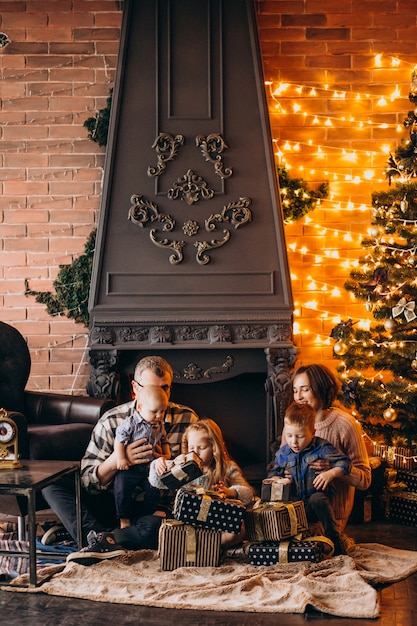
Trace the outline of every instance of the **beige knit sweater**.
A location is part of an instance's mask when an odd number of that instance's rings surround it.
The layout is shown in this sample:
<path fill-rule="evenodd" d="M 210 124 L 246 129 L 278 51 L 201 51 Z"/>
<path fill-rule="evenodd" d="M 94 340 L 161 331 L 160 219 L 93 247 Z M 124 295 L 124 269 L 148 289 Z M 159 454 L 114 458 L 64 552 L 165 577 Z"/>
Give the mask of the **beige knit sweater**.
<path fill-rule="evenodd" d="M 315 423 L 316 435 L 326 440 L 348 456 L 352 462 L 351 474 L 334 480 L 336 494 L 332 497 L 332 503 L 339 532 L 343 532 L 353 507 L 355 488 L 363 491 L 371 485 L 371 471 L 361 427 L 351 415 L 337 408 L 331 408 L 323 421 Z M 281 445 L 286 444 L 285 432 L 284 428 Z"/>

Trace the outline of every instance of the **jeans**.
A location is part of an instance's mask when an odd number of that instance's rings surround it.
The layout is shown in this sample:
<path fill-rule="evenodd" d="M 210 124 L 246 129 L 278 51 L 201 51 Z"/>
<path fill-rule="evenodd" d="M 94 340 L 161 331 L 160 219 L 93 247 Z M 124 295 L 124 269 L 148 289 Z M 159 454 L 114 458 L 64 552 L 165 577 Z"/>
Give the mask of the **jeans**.
<path fill-rule="evenodd" d="M 83 487 L 81 491 L 82 513 L 82 527 L 83 545 L 87 545 L 87 536 L 90 530 L 98 531 L 114 531 L 117 541 L 127 549 L 156 549 L 158 540 L 158 533 L 162 518 L 158 516 L 149 515 L 136 520 L 135 525 L 125 529 L 116 529 L 117 524 L 113 494 L 108 492 L 96 495 L 91 495 Z M 77 536 L 75 494 L 74 482 L 71 476 L 64 476 L 61 480 L 43 489 L 41 494 L 75 541 Z"/>
<path fill-rule="evenodd" d="M 321 521 L 324 527 L 325 535 L 333 541 L 334 540 L 339 538 L 339 534 L 337 530 L 335 517 L 331 503 L 327 495 L 323 492 L 316 492 L 310 496 L 306 504 L 306 514 L 308 521 L 314 522 L 315 521 Z"/>
<path fill-rule="evenodd" d="M 118 471 L 115 476 L 113 485 L 117 519 L 125 518 L 131 520 L 146 515 L 150 515 L 156 510 L 160 497 L 159 490 L 151 486 L 148 480 L 149 467 L 145 465 L 134 465 L 125 470 Z M 142 500 L 138 502 L 135 497 L 139 490 Z"/>

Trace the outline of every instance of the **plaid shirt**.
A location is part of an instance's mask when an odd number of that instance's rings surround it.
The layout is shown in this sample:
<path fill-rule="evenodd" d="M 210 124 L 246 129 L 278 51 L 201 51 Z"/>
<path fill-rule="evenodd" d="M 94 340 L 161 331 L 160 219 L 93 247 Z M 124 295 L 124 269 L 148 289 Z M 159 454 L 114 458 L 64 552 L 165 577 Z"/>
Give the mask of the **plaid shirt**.
<path fill-rule="evenodd" d="M 314 479 L 318 471 L 311 468 L 309 464 L 320 459 L 325 459 L 329 461 L 333 467 L 341 467 L 345 474 L 349 474 L 351 469 L 351 462 L 349 458 L 325 440 L 318 437 L 314 437 L 309 445 L 303 450 L 296 453 L 292 451 L 288 444 L 283 445 L 277 452 L 274 462 L 274 465 L 267 476 L 284 476 L 286 469 L 291 475 L 291 495 L 294 500 L 307 500 L 311 495 L 317 491 L 313 485 Z"/>
<path fill-rule="evenodd" d="M 127 418 L 134 414 L 136 402 L 133 400 L 109 410 L 99 419 L 92 433 L 91 438 L 81 463 L 81 480 L 84 487 L 89 493 L 96 493 L 108 490 L 112 486 L 112 482 L 102 486 L 97 475 L 97 468 L 113 453 L 116 429 Z M 198 421 L 198 417 L 194 411 L 188 407 L 170 402 L 164 418 L 164 423 L 167 434 L 167 439 L 170 444 L 172 459 L 180 453 L 182 435 L 189 424 Z"/>

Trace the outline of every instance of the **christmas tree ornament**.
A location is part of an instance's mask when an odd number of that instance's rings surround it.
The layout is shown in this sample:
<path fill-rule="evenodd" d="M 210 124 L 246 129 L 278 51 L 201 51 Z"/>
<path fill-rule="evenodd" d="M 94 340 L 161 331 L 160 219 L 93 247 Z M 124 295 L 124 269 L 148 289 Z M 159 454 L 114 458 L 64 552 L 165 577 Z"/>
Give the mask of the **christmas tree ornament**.
<path fill-rule="evenodd" d="M 409 205 L 405 194 L 404 196 L 400 203 L 400 207 L 402 212 L 405 213 L 407 210 Z"/>
<path fill-rule="evenodd" d="M 384 411 L 383 416 L 385 421 L 390 423 L 394 422 L 397 418 L 397 412 L 394 407 L 389 407 Z"/>
<path fill-rule="evenodd" d="M 397 317 L 403 314 L 407 322 L 410 322 L 417 318 L 417 316 L 415 313 L 415 308 L 416 304 L 415 301 L 407 301 L 403 296 L 397 303 L 397 305 L 393 307 L 392 312 L 393 317 Z"/>
<path fill-rule="evenodd" d="M 339 342 L 336 342 L 333 348 L 334 353 L 339 356 L 342 356 L 346 354 L 348 350 L 348 348 L 347 344 L 341 341 L 337 341 Z"/>
<path fill-rule="evenodd" d="M 411 368 L 415 371 L 417 371 L 417 351 L 415 357 L 412 361 L 411 364 Z"/>
<path fill-rule="evenodd" d="M 397 324 L 395 320 L 391 318 L 388 319 L 384 321 L 384 328 L 387 332 L 391 332 L 395 330 L 397 326 Z"/>
<path fill-rule="evenodd" d="M 370 236 L 374 238 L 378 238 L 379 234 L 379 229 L 376 227 L 374 226 L 370 228 L 369 231 Z"/>

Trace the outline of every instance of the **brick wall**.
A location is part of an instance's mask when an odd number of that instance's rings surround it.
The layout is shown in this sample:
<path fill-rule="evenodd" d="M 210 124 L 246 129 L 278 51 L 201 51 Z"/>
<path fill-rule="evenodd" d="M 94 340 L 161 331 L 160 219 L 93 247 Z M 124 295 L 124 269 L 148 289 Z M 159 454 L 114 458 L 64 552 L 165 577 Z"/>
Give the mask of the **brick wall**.
<path fill-rule="evenodd" d="M 353 265 L 361 253 L 360 236 L 366 235 L 371 221 L 371 192 L 389 188 L 384 173 L 389 150 L 393 151 L 400 138 L 410 136 L 401 124 L 411 106 L 408 97 L 412 70 L 417 61 L 417 39 L 416 6 L 412 1 L 358 2 L 323 0 L 261 0 L 257 3 L 259 27 L 266 81 L 271 81 L 267 93 L 274 94 L 281 83 L 289 85 L 269 98 L 271 125 L 278 162 L 287 165 L 292 176 L 305 178 L 313 185 L 325 181 L 330 182 L 330 198 L 304 219 L 285 227 L 295 303 L 295 320 L 299 329 L 295 336 L 300 362 L 320 361 L 335 366 L 329 333 L 338 320 L 351 318 L 358 323 L 370 318 L 364 302 L 353 300 L 343 286 Z M 402 96 L 391 101 L 391 96 L 397 89 Z"/>
<path fill-rule="evenodd" d="M 286 227 L 297 319 L 302 332 L 295 335 L 301 361 L 333 362 L 328 337 L 336 315 L 360 318 L 366 314 L 363 303 L 351 302 L 342 288 L 351 264 L 360 252 L 359 236 L 369 227 L 371 191 L 385 186 L 383 144 L 393 147 L 401 134 L 395 130 L 409 108 L 408 94 L 411 69 L 416 61 L 417 31 L 415 1 L 357 3 L 345 1 L 260 0 L 256 1 L 265 74 L 272 95 L 280 81 L 290 84 L 285 93 L 269 98 L 273 135 L 278 161 L 287 163 L 291 173 L 314 183 L 330 180 L 332 197 L 310 216 L 311 222 L 302 220 Z M 0 30 L 11 42 L 0 50 L 1 88 L 0 162 L 1 205 L 0 210 L 0 320 L 14 324 L 27 339 L 33 360 L 29 388 L 36 389 L 83 393 L 88 375 L 86 352 L 87 330 L 64 316 L 49 317 L 44 306 L 24 294 L 24 278 L 28 278 L 32 289 L 44 291 L 51 289 L 61 264 L 66 264 L 83 252 L 85 241 L 97 221 L 105 150 L 89 140 L 83 122 L 104 106 L 113 82 L 117 56 L 122 2 L 111 0 L 0 0 Z M 378 103 L 381 94 L 389 98 L 397 84 L 403 97 L 382 108 Z M 376 172 L 372 182 L 363 178 L 367 169 Z M 381 67 L 375 67 L 375 54 L 383 54 Z M 357 122 L 343 122 L 340 117 L 354 115 Z M 305 305 L 312 300 L 318 302 L 316 311 Z M 394 58 L 402 60 L 399 67 L 391 67 Z M 341 291 L 339 298 L 332 294 L 337 286 Z M 293 112 L 294 103 L 301 106 L 300 112 Z M 335 89 L 346 96 L 334 98 Z"/>
<path fill-rule="evenodd" d="M 2 201 L 0 212 L 0 238 L 1 320 L 16 326 L 27 339 L 32 358 L 32 369 L 29 388 L 43 390 L 84 392 L 88 371 L 85 353 L 87 330 L 64 316 L 49 317 L 44 306 L 24 294 L 24 279 L 28 278 L 32 290 L 49 291 L 62 263 L 67 264 L 82 252 L 87 238 L 97 221 L 104 157 L 104 149 L 88 139 L 84 121 L 105 105 L 114 77 L 118 49 L 122 3 L 112 0 L 88 1 L 66 0 L 0 1 L 0 31 L 6 34 L 11 43 L 0 51 L 1 82 L 0 179 Z"/>

